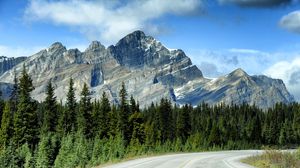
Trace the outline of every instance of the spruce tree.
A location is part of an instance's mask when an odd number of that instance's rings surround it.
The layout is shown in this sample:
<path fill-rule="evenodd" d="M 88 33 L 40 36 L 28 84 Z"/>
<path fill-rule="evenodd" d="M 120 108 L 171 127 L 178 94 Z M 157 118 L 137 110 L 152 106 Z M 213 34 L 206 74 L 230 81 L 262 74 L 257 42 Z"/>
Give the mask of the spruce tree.
<path fill-rule="evenodd" d="M 50 132 L 54 132 L 56 131 L 56 127 L 58 118 L 57 111 L 57 105 L 56 98 L 54 95 L 54 89 L 52 85 L 51 81 L 49 81 L 47 87 L 46 94 L 46 98 L 44 103 L 45 105 L 45 109 L 43 121 L 42 132 L 45 133 Z"/>
<path fill-rule="evenodd" d="M 293 122 L 293 128 L 294 134 L 296 141 L 296 142 L 300 142 L 300 107 L 297 107 L 294 113 Z"/>
<path fill-rule="evenodd" d="M 125 84 L 126 83 L 122 82 L 121 89 L 119 94 L 120 98 L 120 104 L 119 109 L 120 113 L 119 118 L 119 124 L 120 130 L 124 139 L 126 145 L 128 145 L 130 141 L 130 133 L 128 127 L 128 122 L 130 110 L 129 109 L 127 97 L 127 93 L 126 89 Z"/>
<path fill-rule="evenodd" d="M 109 138 L 108 134 L 109 130 L 109 114 L 111 110 L 110 102 L 109 101 L 107 97 L 105 92 L 103 92 L 102 97 L 100 101 L 100 104 L 99 102 L 95 102 L 93 113 L 93 117 L 94 124 L 93 129 L 94 127 L 94 133 L 102 139 L 103 137 Z"/>
<path fill-rule="evenodd" d="M 111 110 L 108 114 L 108 136 L 112 138 L 118 135 L 120 132 L 118 125 L 120 124 L 118 124 L 119 118 L 119 114 L 115 105 L 112 105 Z"/>
<path fill-rule="evenodd" d="M 161 100 L 158 111 L 159 115 L 159 119 L 158 117 L 159 123 L 159 129 L 161 133 L 162 141 L 165 142 L 168 140 L 173 140 L 174 136 L 173 120 L 172 113 L 172 108 L 171 103 L 169 100 L 165 99 L 161 99 Z"/>
<path fill-rule="evenodd" d="M 21 76 L 19 80 L 19 102 L 18 104 L 16 113 L 14 115 L 14 141 L 17 146 L 19 146 L 25 143 L 29 143 L 28 144 L 32 149 L 36 143 L 37 144 L 38 131 L 37 124 L 37 116 L 36 111 L 37 107 L 36 106 L 36 102 L 31 99 L 30 94 L 31 92 L 34 88 L 32 82 L 32 80 L 28 74 L 24 64 Z"/>
<path fill-rule="evenodd" d="M 192 108 L 191 109 L 188 105 L 184 105 L 180 110 L 178 110 L 179 113 L 177 117 L 176 126 L 176 136 L 177 138 L 181 138 L 181 140 L 186 140 L 190 134 L 191 130 L 191 127 L 190 122 L 191 124 L 190 116 L 190 112 Z"/>
<path fill-rule="evenodd" d="M 92 108 L 90 94 L 88 87 L 86 83 L 84 83 L 83 89 L 82 89 L 80 102 L 79 107 L 79 111 L 77 115 L 77 126 L 78 130 L 82 132 L 85 136 L 90 137 L 91 135 L 92 124 L 91 121 L 91 116 Z"/>
<path fill-rule="evenodd" d="M 59 121 L 58 131 L 62 134 L 70 133 L 73 130 L 75 130 L 76 122 L 76 103 L 74 87 L 74 83 L 72 77 L 69 82 L 69 89 L 67 95 L 66 108 L 62 110 L 62 113 L 60 114 Z"/>
<path fill-rule="evenodd" d="M 129 119 L 129 123 L 132 127 L 132 128 L 131 142 L 133 142 L 133 144 L 137 142 L 140 143 L 144 143 L 145 139 L 145 127 L 143 117 L 141 113 L 140 112 L 136 112 L 132 114 Z"/>
<path fill-rule="evenodd" d="M 6 102 L 5 105 L 4 111 L 2 117 L 1 123 L 0 136 L 0 140 L 1 146 L 7 146 L 9 144 L 11 136 L 12 136 L 13 129 L 12 124 L 12 118 L 10 110 L 10 106 L 8 102 Z"/>

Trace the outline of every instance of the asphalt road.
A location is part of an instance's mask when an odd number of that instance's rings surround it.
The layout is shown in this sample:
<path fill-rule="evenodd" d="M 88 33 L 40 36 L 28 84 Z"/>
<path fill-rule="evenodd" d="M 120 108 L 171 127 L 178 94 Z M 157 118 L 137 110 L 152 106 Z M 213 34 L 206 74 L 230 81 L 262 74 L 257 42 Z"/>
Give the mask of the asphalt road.
<path fill-rule="evenodd" d="M 239 151 L 230 151 L 208 152 L 197 153 L 177 154 L 167 155 L 138 159 L 124 162 L 112 165 L 107 166 L 104 168 L 254 168 L 238 161 L 243 158 L 261 153 L 263 151 L 253 150 L 241 150 Z"/>

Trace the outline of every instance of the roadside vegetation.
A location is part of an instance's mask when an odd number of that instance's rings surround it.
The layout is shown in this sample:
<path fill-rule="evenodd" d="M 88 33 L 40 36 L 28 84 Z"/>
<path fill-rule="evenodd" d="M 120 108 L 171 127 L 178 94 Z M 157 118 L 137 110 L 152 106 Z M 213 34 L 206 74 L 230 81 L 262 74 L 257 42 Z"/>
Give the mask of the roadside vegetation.
<path fill-rule="evenodd" d="M 111 104 L 105 92 L 100 100 L 91 100 L 89 89 L 87 83 L 83 87 L 79 100 L 76 100 L 75 95 L 74 80 L 70 80 L 65 104 L 57 101 L 54 92 L 54 87 L 50 80 L 46 88 L 46 98 L 42 102 L 38 102 L 31 98 L 30 93 L 34 89 L 31 78 L 26 71 L 25 65 L 23 71 L 19 78 L 15 77 L 15 85 L 9 100 L 0 100 L 0 119 L 1 123 L 0 134 L 0 167 L 46 168 L 51 167 L 59 168 L 66 167 L 70 168 L 77 167 L 91 167 L 134 157 L 174 152 L 193 152 L 213 150 L 254 149 L 259 149 L 263 146 L 284 147 L 297 146 L 300 141 L 300 107 L 299 103 L 286 104 L 280 103 L 265 111 L 255 106 L 245 104 L 239 105 L 226 105 L 222 104 L 213 106 L 203 103 L 195 107 L 188 105 L 179 106 L 173 105 L 168 99 L 163 99 L 157 104 L 152 103 L 148 108 L 141 109 L 138 102 L 131 96 L 127 94 L 125 83 L 120 84 L 120 91 L 118 97 L 118 104 Z"/>
<path fill-rule="evenodd" d="M 295 152 L 288 151 L 270 150 L 266 150 L 263 154 L 255 156 L 252 156 L 242 160 L 244 163 L 254 166 L 258 168 L 299 168 L 300 166 L 300 148 Z"/>

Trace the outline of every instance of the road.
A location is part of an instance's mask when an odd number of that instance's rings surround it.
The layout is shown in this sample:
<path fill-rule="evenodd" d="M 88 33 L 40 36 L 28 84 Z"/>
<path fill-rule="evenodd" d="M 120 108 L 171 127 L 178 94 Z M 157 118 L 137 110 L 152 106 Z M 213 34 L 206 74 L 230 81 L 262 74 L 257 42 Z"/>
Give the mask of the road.
<path fill-rule="evenodd" d="M 230 151 L 208 152 L 197 153 L 177 154 L 167 155 L 151 157 L 133 160 L 107 166 L 104 168 L 254 168 L 238 161 L 243 158 L 261 153 L 263 151 L 255 150 L 241 150 L 239 151 Z"/>

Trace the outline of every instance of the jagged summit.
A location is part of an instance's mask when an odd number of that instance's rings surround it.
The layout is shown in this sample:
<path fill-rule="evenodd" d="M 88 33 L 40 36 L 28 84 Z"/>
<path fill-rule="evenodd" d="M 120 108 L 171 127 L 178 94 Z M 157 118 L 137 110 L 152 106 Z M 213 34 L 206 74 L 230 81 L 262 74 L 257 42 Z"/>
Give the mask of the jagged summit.
<path fill-rule="evenodd" d="M 251 104 L 255 104 L 263 108 L 271 107 L 277 102 L 281 102 L 288 103 L 294 101 L 293 97 L 290 95 L 282 81 L 273 79 L 263 76 L 250 76 L 243 70 L 239 68 L 227 75 L 214 80 L 206 79 L 202 74 L 201 70 L 197 66 L 193 65 L 189 57 L 181 49 L 170 50 L 157 40 L 141 31 L 135 31 L 122 38 L 117 44 L 112 45 L 107 48 L 98 41 L 93 41 L 83 53 L 77 49 L 68 49 L 59 42 L 54 43 L 50 47 L 35 54 L 27 58 L 14 60 L 3 58 L 4 62 L 0 62 L 0 82 L 13 83 L 14 76 L 13 68 L 20 74 L 23 63 L 32 77 L 35 89 L 32 94 L 35 99 L 42 101 L 45 97 L 45 87 L 50 79 L 55 87 L 55 93 L 58 99 L 64 101 L 66 97 L 69 79 L 74 78 L 77 99 L 80 99 L 80 92 L 84 83 L 89 84 L 92 98 L 99 99 L 103 92 L 106 92 L 110 100 L 114 103 L 118 103 L 118 93 L 122 82 L 125 82 L 129 95 L 133 95 L 140 103 L 143 108 L 153 102 L 158 102 L 162 98 L 169 98 L 174 103 L 184 104 L 185 103 L 196 105 L 204 101 L 211 104 L 215 104 L 224 103 L 229 104 L 233 103 L 240 104 L 245 102 Z M 8 94 L 9 89 L 5 89 L 4 96 Z"/>
<path fill-rule="evenodd" d="M 235 70 L 228 75 L 230 76 L 238 77 L 249 76 L 242 68 L 241 68 L 239 68 Z"/>
<path fill-rule="evenodd" d="M 86 51 L 89 50 L 94 50 L 92 51 L 99 50 L 104 50 L 105 48 L 105 46 L 100 43 L 102 42 L 96 41 L 92 41 L 91 43 L 86 50 Z"/>
<path fill-rule="evenodd" d="M 66 47 L 60 42 L 56 42 L 54 43 L 48 48 L 50 52 L 51 51 L 59 49 L 66 49 Z"/>

